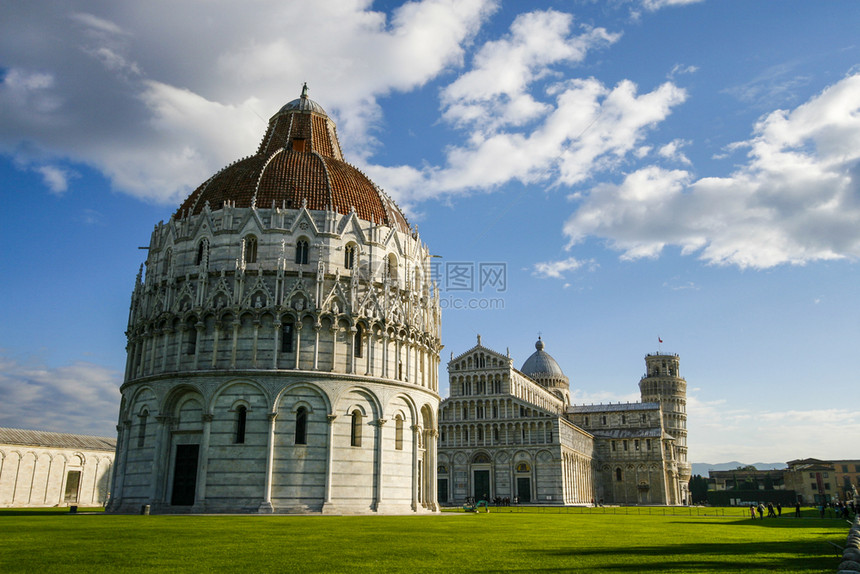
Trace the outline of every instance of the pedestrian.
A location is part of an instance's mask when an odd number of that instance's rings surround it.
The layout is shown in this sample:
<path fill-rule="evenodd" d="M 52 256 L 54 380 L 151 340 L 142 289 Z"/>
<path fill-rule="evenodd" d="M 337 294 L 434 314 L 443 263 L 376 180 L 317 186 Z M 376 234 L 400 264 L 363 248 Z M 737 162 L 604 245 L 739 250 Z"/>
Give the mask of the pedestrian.
<path fill-rule="evenodd" d="M 776 517 L 773 504 L 772 502 L 768 502 L 767 507 L 768 513 L 768 517 Z"/>
<path fill-rule="evenodd" d="M 757 507 L 758 514 L 760 519 L 763 520 L 764 516 L 764 505 L 760 502 Z"/>
<path fill-rule="evenodd" d="M 755 506 L 751 504 L 749 508 L 751 516 L 751 517 L 754 521 L 756 517 L 756 513 Z"/>
<path fill-rule="evenodd" d="M 781 517 L 782 509 L 781 503 L 777 503 L 777 507 L 776 505 L 777 511 L 777 517 Z"/>
<path fill-rule="evenodd" d="M 801 505 L 799 501 L 797 501 L 795 505 L 795 518 L 800 518 L 801 516 Z"/>

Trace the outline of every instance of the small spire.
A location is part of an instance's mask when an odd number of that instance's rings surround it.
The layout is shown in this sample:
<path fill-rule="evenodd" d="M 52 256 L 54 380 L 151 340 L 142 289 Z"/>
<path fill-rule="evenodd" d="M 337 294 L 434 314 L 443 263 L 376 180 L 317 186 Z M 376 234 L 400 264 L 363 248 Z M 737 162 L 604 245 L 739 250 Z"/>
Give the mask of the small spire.
<path fill-rule="evenodd" d="M 308 87 L 306 82 L 304 82 L 303 85 L 301 94 L 301 98 L 303 99 L 307 99 L 308 97 Z"/>
<path fill-rule="evenodd" d="M 479 333 L 477 336 L 477 345 L 480 346 L 481 346 L 481 336 Z"/>

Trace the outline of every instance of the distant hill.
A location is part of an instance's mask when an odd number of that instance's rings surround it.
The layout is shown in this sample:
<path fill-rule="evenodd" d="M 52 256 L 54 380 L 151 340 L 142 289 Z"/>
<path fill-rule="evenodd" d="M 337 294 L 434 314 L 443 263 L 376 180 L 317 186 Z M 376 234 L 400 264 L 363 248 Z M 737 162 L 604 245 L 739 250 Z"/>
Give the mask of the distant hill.
<path fill-rule="evenodd" d="M 743 466 L 749 466 L 750 464 L 736 461 L 722 463 L 692 463 L 692 474 L 707 477 L 709 470 L 733 470 Z M 767 463 L 757 462 L 750 465 L 759 470 L 764 470 L 783 469 L 788 466 L 784 463 Z"/>

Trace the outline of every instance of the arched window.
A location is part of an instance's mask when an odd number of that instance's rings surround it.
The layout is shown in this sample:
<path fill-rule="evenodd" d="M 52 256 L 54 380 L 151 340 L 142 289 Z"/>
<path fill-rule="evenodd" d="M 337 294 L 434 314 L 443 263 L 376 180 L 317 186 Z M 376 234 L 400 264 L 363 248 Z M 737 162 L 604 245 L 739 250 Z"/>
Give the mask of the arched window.
<path fill-rule="evenodd" d="M 353 269 L 355 264 L 355 244 L 350 244 L 346 246 L 344 254 L 344 264 L 345 268 L 349 269 Z"/>
<path fill-rule="evenodd" d="M 363 347 L 364 329 L 359 323 L 356 327 L 356 331 L 354 337 L 353 347 L 354 351 L 354 355 L 357 359 L 362 357 Z"/>
<path fill-rule="evenodd" d="M 172 260 L 172 249 L 168 248 L 165 253 L 165 256 L 163 260 L 163 264 L 162 273 L 166 275 L 169 272 Z"/>
<path fill-rule="evenodd" d="M 362 429 L 362 421 L 363 417 L 361 412 L 357 409 L 352 412 L 351 427 L 351 446 L 356 447 L 361 447 Z"/>
<path fill-rule="evenodd" d="M 198 334 L 196 326 L 193 321 L 189 321 L 187 332 L 187 339 L 185 347 L 186 355 L 194 355 L 196 352 L 197 338 Z"/>
<path fill-rule="evenodd" d="M 236 410 L 236 430 L 234 440 L 234 444 L 245 444 L 245 437 L 247 413 L 247 408 L 244 406 L 239 406 Z"/>
<path fill-rule="evenodd" d="M 256 263 L 257 260 L 258 244 L 257 238 L 253 235 L 247 235 L 244 240 L 244 259 L 245 263 Z"/>
<path fill-rule="evenodd" d="M 622 470 L 619 466 L 619 468 L 616 468 L 615 473 L 616 477 L 616 481 L 621 482 L 622 480 Z"/>
<path fill-rule="evenodd" d="M 395 418 L 395 450 L 403 450 L 403 433 L 404 421 L 402 416 L 398 414 Z"/>
<path fill-rule="evenodd" d="M 295 260 L 295 264 L 308 264 L 308 253 L 309 249 L 307 241 L 302 239 L 298 241 L 296 245 Z"/>
<path fill-rule="evenodd" d="M 204 263 L 204 261 L 208 260 L 209 252 L 209 244 L 208 239 L 203 238 L 198 245 L 195 265 L 200 265 Z"/>
<path fill-rule="evenodd" d="M 294 324 L 291 322 L 282 323 L 281 331 L 281 353 L 291 353 L 293 350 L 293 346 Z"/>
<path fill-rule="evenodd" d="M 396 256 L 393 254 L 389 254 L 388 258 L 387 267 L 387 273 L 388 277 L 395 281 L 398 279 L 398 264 Z"/>
<path fill-rule="evenodd" d="M 299 407 L 296 413 L 295 432 L 295 444 L 300 445 L 307 445 L 307 418 L 308 412 L 305 407 Z"/>
<path fill-rule="evenodd" d="M 146 430 L 148 415 L 148 410 L 143 410 L 139 416 L 140 421 L 139 422 L 137 442 L 137 445 L 139 448 L 145 446 Z"/>

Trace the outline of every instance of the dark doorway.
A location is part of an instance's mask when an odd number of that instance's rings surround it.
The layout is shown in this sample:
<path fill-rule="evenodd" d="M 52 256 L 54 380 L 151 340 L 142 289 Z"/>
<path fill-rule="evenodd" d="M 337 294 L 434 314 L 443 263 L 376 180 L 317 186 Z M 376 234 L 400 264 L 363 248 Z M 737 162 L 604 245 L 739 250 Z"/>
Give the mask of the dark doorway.
<path fill-rule="evenodd" d="M 530 478 L 526 477 L 519 477 L 516 479 L 517 483 L 517 494 L 520 503 L 526 503 L 530 502 Z"/>
<path fill-rule="evenodd" d="M 177 445 L 174 467 L 174 475 L 171 505 L 178 506 L 190 506 L 194 504 L 196 487 L 199 445 L 194 444 L 192 445 Z"/>
<path fill-rule="evenodd" d="M 490 470 L 474 470 L 473 473 L 474 480 L 473 484 L 474 486 L 473 495 L 476 500 L 481 500 L 489 498 L 491 494 L 490 489 Z"/>
<path fill-rule="evenodd" d="M 77 503 L 80 483 L 81 471 L 68 471 L 64 497 L 64 501 L 67 503 Z"/>
<path fill-rule="evenodd" d="M 444 504 L 448 502 L 448 478 L 437 478 L 437 499 L 440 504 Z"/>

